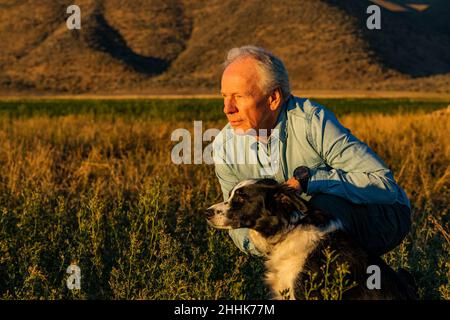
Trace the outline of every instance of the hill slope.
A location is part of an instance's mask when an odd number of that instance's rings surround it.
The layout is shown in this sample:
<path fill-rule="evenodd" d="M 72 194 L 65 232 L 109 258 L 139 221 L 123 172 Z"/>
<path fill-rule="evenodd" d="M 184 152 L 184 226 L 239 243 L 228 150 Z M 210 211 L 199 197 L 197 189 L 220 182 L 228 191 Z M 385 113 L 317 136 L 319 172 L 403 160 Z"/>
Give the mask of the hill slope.
<path fill-rule="evenodd" d="M 106 1 L 78 0 L 82 16 L 82 29 L 70 31 L 65 27 L 66 9 L 71 1 L 41 0 L 39 5 L 32 1 L 10 0 L 0 2 L 0 91 L 4 93 L 16 92 L 77 93 L 143 93 L 214 92 L 218 90 L 222 62 L 228 49 L 245 44 L 253 44 L 265 47 L 281 57 L 286 63 L 294 89 L 393 90 L 437 92 L 450 92 L 450 30 L 444 20 L 449 11 L 449 5 L 442 0 L 426 1 L 432 5 L 425 11 L 410 9 L 399 13 L 382 8 L 382 30 L 370 31 L 365 27 L 367 15 L 365 11 L 370 1 L 348 0 L 249 1 L 153 0 L 110 0 Z M 407 5 L 399 0 L 399 5 Z"/>

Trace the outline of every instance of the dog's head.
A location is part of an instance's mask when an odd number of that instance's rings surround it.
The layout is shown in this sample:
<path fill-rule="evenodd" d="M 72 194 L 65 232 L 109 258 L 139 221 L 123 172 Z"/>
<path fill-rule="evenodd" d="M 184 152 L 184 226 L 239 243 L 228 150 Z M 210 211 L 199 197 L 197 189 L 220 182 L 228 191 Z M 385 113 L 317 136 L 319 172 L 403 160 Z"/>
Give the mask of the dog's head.
<path fill-rule="evenodd" d="M 307 212 L 307 207 L 304 201 L 296 194 L 295 190 L 272 179 L 263 179 L 259 180 L 245 180 L 236 185 L 231 191 L 227 200 L 223 202 L 216 204 L 207 209 L 205 213 L 209 224 L 216 228 L 223 229 L 249 228 L 257 231 L 266 236 L 271 236 L 282 230 L 291 224 L 296 223 L 299 217 Z"/>

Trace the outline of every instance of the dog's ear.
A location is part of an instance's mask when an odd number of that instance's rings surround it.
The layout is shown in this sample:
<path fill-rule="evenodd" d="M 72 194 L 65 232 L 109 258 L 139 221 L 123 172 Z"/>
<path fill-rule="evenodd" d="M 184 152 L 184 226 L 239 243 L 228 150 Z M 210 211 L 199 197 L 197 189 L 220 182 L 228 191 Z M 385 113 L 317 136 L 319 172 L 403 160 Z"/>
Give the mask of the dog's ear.
<path fill-rule="evenodd" d="M 279 184 L 275 179 L 269 178 L 262 178 L 264 179 L 260 179 L 255 183 L 259 185 L 274 186 L 278 186 Z"/>
<path fill-rule="evenodd" d="M 276 189 L 274 195 L 274 200 L 290 212 L 293 211 L 297 211 L 305 214 L 308 210 L 308 208 L 303 200 L 297 193 L 295 189 L 285 184 L 280 184 Z"/>

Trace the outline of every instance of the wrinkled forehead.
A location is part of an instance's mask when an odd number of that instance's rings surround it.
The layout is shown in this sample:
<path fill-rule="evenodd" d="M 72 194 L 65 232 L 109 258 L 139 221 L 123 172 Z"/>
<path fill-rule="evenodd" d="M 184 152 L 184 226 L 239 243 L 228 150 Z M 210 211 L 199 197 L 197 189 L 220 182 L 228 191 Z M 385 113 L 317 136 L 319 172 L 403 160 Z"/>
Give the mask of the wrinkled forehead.
<path fill-rule="evenodd" d="M 221 84 L 221 91 L 223 95 L 230 95 L 234 93 L 245 93 L 248 91 L 249 93 L 259 88 L 260 78 L 259 74 L 254 61 L 250 59 L 242 58 L 235 61 L 226 67 L 222 75 Z"/>

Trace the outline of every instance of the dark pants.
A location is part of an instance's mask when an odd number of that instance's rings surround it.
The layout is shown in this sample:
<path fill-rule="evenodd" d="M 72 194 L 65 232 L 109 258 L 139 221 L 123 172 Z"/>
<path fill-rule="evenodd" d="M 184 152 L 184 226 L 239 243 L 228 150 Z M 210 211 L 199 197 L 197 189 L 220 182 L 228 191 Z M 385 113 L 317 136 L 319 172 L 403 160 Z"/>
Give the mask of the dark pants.
<path fill-rule="evenodd" d="M 389 205 L 383 204 L 354 204 L 343 198 L 327 194 L 317 194 L 310 199 L 310 203 L 322 211 L 330 213 L 341 221 L 346 232 L 356 240 L 364 248 L 368 251 L 377 255 L 381 255 L 391 250 L 400 244 L 410 230 L 411 226 L 411 214 L 410 210 L 407 206 L 397 203 Z"/>

